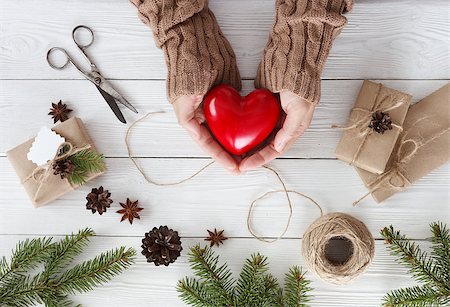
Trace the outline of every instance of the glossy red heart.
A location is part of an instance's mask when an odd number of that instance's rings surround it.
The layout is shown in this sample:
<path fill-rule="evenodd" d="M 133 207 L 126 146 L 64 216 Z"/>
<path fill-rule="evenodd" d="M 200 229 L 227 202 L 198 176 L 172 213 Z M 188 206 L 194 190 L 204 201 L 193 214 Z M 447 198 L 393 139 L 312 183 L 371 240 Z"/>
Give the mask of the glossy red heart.
<path fill-rule="evenodd" d="M 253 149 L 266 139 L 274 129 L 280 117 L 280 105 L 275 95 L 265 89 L 258 89 L 243 98 L 233 87 L 226 85 L 219 85 L 210 90 L 204 99 L 204 112 L 207 123 L 212 133 L 220 144 L 230 153 L 236 155 L 241 155 Z"/>

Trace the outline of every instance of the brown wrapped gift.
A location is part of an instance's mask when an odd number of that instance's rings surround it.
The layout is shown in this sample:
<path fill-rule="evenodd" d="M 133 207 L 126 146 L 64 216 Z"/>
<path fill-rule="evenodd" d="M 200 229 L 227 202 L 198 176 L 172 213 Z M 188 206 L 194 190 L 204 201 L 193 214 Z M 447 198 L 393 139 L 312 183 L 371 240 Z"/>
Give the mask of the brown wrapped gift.
<path fill-rule="evenodd" d="M 357 168 L 358 173 L 374 198 L 378 203 L 383 201 L 397 192 L 402 190 L 425 175 L 449 161 L 450 157 L 450 123 L 450 83 L 422 100 L 410 108 L 404 123 L 404 129 L 389 161 L 387 171 L 380 175 L 377 175 Z"/>
<path fill-rule="evenodd" d="M 71 185 L 67 179 L 61 179 L 60 175 L 53 175 L 52 171 L 50 175 L 37 178 L 33 175 L 38 166 L 27 158 L 27 154 L 31 148 L 34 138 L 22 144 L 7 152 L 7 156 L 20 179 L 24 187 L 35 207 L 40 207 L 56 199 L 78 187 L 78 185 Z M 51 129 L 62 136 L 75 148 L 82 148 L 96 150 L 82 122 L 79 118 L 71 118 Z M 102 174 L 102 173 L 89 174 L 88 180 L 90 180 Z"/>
<path fill-rule="evenodd" d="M 365 80 L 360 91 L 354 107 L 351 111 L 348 124 L 344 129 L 345 130 L 335 152 L 337 158 L 350 164 L 374 173 L 380 174 L 384 171 L 388 161 L 402 128 L 405 117 L 411 101 L 411 96 L 407 94 L 388 88 L 380 84 Z M 392 121 L 392 130 L 388 130 L 383 133 L 375 133 L 369 126 L 372 119 L 372 114 L 377 111 L 380 111 L 384 113 L 388 113 Z"/>

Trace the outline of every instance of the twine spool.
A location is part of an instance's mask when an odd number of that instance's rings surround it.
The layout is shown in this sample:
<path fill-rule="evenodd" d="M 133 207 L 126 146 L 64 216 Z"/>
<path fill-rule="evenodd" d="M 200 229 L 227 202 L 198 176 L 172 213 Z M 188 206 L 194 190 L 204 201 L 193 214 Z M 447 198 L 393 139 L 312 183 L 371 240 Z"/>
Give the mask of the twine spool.
<path fill-rule="evenodd" d="M 306 263 L 310 270 L 315 272 L 319 278 L 327 282 L 338 285 L 347 284 L 363 273 L 371 262 L 374 256 L 374 239 L 365 225 L 357 219 L 349 215 L 340 212 L 327 214 L 314 221 L 304 233 L 302 247 L 302 253 Z M 329 248 L 333 240 L 343 240 L 347 245 L 348 258 L 341 261 L 336 261 L 330 254 Z"/>

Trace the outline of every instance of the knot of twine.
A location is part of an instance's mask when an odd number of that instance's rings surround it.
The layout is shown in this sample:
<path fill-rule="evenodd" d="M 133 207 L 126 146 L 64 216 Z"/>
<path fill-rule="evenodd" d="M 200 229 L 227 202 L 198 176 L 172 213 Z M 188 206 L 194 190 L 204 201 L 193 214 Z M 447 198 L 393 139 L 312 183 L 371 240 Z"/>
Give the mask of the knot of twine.
<path fill-rule="evenodd" d="M 374 256 L 375 242 L 373 237 L 365 225 L 357 219 L 349 215 L 342 213 L 331 213 L 323 216 L 314 221 L 305 232 L 303 236 L 302 247 L 302 253 L 308 267 L 318 275 L 324 281 L 335 284 L 340 285 L 348 283 L 363 273 L 371 262 Z M 342 263 L 336 263 L 329 259 L 326 249 L 331 239 L 337 238 L 348 240 L 351 244 L 350 256 Z"/>
<path fill-rule="evenodd" d="M 443 129 L 425 141 L 420 139 L 408 138 L 408 134 L 422 121 L 427 119 L 426 117 L 422 117 L 413 123 L 410 130 L 406 131 L 400 140 L 396 154 L 389 169 L 382 174 L 378 176 L 371 182 L 367 184 L 369 191 L 357 201 L 353 202 L 353 206 L 357 205 L 368 196 L 378 190 L 385 186 L 397 192 L 402 191 L 412 183 L 408 178 L 405 171 L 405 167 L 417 153 L 421 148 L 432 142 L 446 133 L 450 130 L 450 128 Z M 409 144 L 413 145 L 409 152 L 405 154 L 405 147 Z"/>
<path fill-rule="evenodd" d="M 75 154 L 83 150 L 90 148 L 89 144 L 84 146 L 80 148 L 75 147 L 74 145 L 67 141 L 63 142 L 58 148 L 54 157 L 45 164 L 39 166 L 34 169 L 32 173 L 23 180 L 22 183 L 26 182 L 32 178 L 38 182 L 43 182 L 50 175 L 53 165 L 57 162 Z"/>
<path fill-rule="evenodd" d="M 362 139 L 349 164 L 351 165 L 355 162 L 362 150 L 368 138 L 372 133 L 373 129 L 369 127 L 372 119 L 372 114 L 377 111 L 387 113 L 402 106 L 405 102 L 404 99 L 395 100 L 395 95 L 391 93 L 382 99 L 379 98 L 382 88 L 382 84 L 378 84 L 378 90 L 377 95 L 375 99 L 375 104 L 373 105 L 371 110 L 366 109 L 357 107 L 352 108 L 351 113 L 357 112 L 355 117 L 353 119 L 353 124 L 347 126 L 333 125 L 332 124 L 332 128 L 338 128 L 344 130 L 348 130 L 357 129 L 357 137 Z M 391 126 L 397 129 L 401 132 L 404 128 L 402 126 L 392 122 Z"/>

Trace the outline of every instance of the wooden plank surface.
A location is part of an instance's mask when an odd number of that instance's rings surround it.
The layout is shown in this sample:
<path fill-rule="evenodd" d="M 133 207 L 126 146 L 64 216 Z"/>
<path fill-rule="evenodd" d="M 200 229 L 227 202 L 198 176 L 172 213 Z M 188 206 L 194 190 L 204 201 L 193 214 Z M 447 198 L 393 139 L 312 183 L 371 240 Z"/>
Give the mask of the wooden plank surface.
<path fill-rule="evenodd" d="M 48 67 L 44 57 L 48 49 L 57 45 L 68 49 L 81 64 L 85 64 L 69 36 L 74 25 L 85 24 L 95 29 L 96 42 L 88 51 L 102 72 L 140 111 L 139 116 L 123 111 L 130 122 L 149 111 L 162 110 L 167 112 L 139 125 L 132 138 L 133 154 L 152 178 L 164 183 L 187 177 L 210 161 L 177 124 L 174 114 L 165 97 L 165 67 L 163 54 L 155 47 L 151 31 L 138 20 L 136 10 L 128 1 L 120 0 L 2 0 L 0 4 L 0 209 L 0 255 L 8 255 L 17 240 L 36 235 L 65 235 L 89 225 L 97 232 L 83 259 L 90 258 L 104 250 L 123 244 L 140 250 L 141 236 L 152 227 L 166 224 L 180 231 L 185 251 L 180 259 L 168 268 L 158 268 L 146 263 L 140 254 L 134 267 L 108 284 L 90 293 L 76 296 L 75 301 L 86 306 L 183 306 L 175 291 L 176 280 L 191 273 L 186 260 L 187 247 L 203 240 L 206 230 L 216 227 L 225 229 L 230 239 L 218 250 L 223 260 L 228 262 L 236 275 L 246 257 L 256 250 L 269 257 L 272 272 L 279 278 L 294 264 L 304 265 L 300 252 L 302 233 L 319 214 L 317 209 L 295 195 L 292 222 L 285 239 L 273 244 L 265 244 L 250 237 L 245 225 L 249 206 L 252 200 L 268 191 L 279 189 L 279 184 L 273 175 L 261 169 L 236 177 L 215 166 L 182 186 L 162 187 L 148 185 L 128 160 L 123 140 L 127 126 L 119 124 L 95 88 L 74 70 L 55 71 Z M 348 17 L 349 23 L 335 42 L 323 73 L 322 100 L 316 111 L 311 127 L 289 152 L 271 164 L 279 172 L 289 188 L 305 193 L 318 201 L 326 212 L 346 212 L 362 220 L 376 238 L 376 256 L 367 273 L 349 286 L 330 286 L 308 273 L 313 282 L 314 306 L 326 307 L 379 306 L 383 295 L 389 290 L 415 284 L 387 252 L 379 234 L 381 227 L 392 224 L 427 248 L 428 224 L 439 219 L 450 224 L 450 164 L 445 165 L 382 204 L 377 204 L 369 198 L 356 208 L 350 204 L 368 191 L 352 168 L 334 159 L 334 150 L 342 132 L 329 128 L 333 124 L 345 124 L 363 79 L 373 79 L 413 95 L 415 103 L 450 80 L 450 9 L 448 0 L 358 0 Z M 5 155 L 7 150 L 34 136 L 40 127 L 54 125 L 47 114 L 50 103 L 61 99 L 74 109 L 73 115 L 81 117 L 99 150 L 107 156 L 108 173 L 40 210 L 33 208 Z M 235 50 L 244 83 L 243 93 L 251 92 L 256 71 L 274 17 L 274 0 L 211 0 L 210 5 Z M 284 226 L 288 211 L 282 194 L 274 196 L 260 203 L 254 214 L 254 227 L 258 233 L 270 237 L 277 236 Z M 85 209 L 85 197 L 91 187 L 103 185 L 112 191 L 113 207 L 102 216 L 92 214 Z M 127 197 L 139 199 L 144 209 L 142 219 L 131 225 L 119 222 L 120 216 L 114 212 Z"/>
<path fill-rule="evenodd" d="M 185 306 L 178 298 L 175 289 L 177 281 L 184 276 L 192 276 L 192 271 L 189 269 L 186 254 L 189 247 L 203 242 L 201 238 L 181 238 L 184 249 L 180 258 L 168 267 L 156 267 L 152 264 L 147 263 L 142 255 L 138 255 L 136 264 L 121 275 L 115 278 L 105 286 L 100 287 L 89 293 L 78 295 L 73 298 L 76 302 L 90 307 L 117 306 L 149 306 L 168 307 Z M 373 262 L 366 272 L 351 284 L 343 286 L 337 286 L 326 284 L 317 279 L 312 272 L 307 272 L 307 277 L 312 280 L 313 293 L 314 297 L 311 306 L 322 307 L 371 307 L 380 306 L 383 295 L 392 289 L 414 285 L 415 283 L 406 273 L 406 269 L 395 262 L 395 257 L 391 256 L 382 241 L 376 241 L 376 254 Z M 253 252 L 258 251 L 269 258 L 271 272 L 282 282 L 285 273 L 292 265 L 301 265 L 306 268 L 300 254 L 301 239 L 284 239 L 272 244 L 266 244 L 252 239 L 230 239 L 216 251 L 220 254 L 220 260 L 228 263 L 235 276 L 239 273 L 244 260 Z M 136 248 L 140 254 L 141 235 L 137 237 L 94 237 L 82 256 L 82 260 L 89 259 L 102 252 L 123 245 Z M 0 254 L 9 255 L 17 240 L 24 239 L 24 236 L 10 235 L 0 235 Z M 418 244 L 427 250 L 430 244 L 421 240 Z"/>
<path fill-rule="evenodd" d="M 75 70 L 55 71 L 48 67 L 44 57 L 48 49 L 56 45 L 68 48 L 76 59 L 82 60 L 70 38 L 71 29 L 76 25 L 85 23 L 96 31 L 96 42 L 89 50 L 105 77 L 120 79 L 165 79 L 166 71 L 162 53 L 155 47 L 151 31 L 138 20 L 136 9 L 126 0 L 84 0 L 70 1 L 48 0 L 22 0 L 17 1 L 2 1 L 0 13 L 2 24 L 0 31 L 0 44 L 2 48 L 0 55 L 0 79 L 65 79 L 82 78 Z M 327 79 L 448 79 L 450 75 L 450 60 L 448 38 L 449 21 L 447 0 L 418 1 L 414 0 L 384 0 L 381 5 L 378 1 L 358 0 L 349 17 L 349 23 L 337 40 L 322 76 Z M 210 4 L 222 28 L 235 50 L 243 78 L 254 78 L 273 20 L 274 0 L 212 0 Z"/>
<path fill-rule="evenodd" d="M 62 197 L 50 205 L 34 210 L 5 157 L 1 158 L 0 203 L 8 206 L 8 214 L 0 214 L 0 234 L 65 234 L 75 229 L 95 225 L 97 233 L 104 235 L 138 235 L 154 225 L 167 224 L 178 228 L 184 236 L 199 237 L 204 235 L 206 229 L 217 227 L 226 229 L 230 237 L 251 237 L 246 226 L 247 213 L 252 200 L 268 191 L 281 189 L 279 183 L 272 174 L 262 169 L 237 177 L 229 174 L 217 166 L 213 166 L 198 177 L 184 184 L 171 187 L 159 187 L 147 184 L 128 159 L 120 158 L 107 159 L 107 173 L 83 187 Z M 346 212 L 364 221 L 375 237 L 380 238 L 379 230 L 386 225 L 393 224 L 399 225 L 415 239 L 424 239 L 428 237 L 428 224 L 436 220 L 449 220 L 450 214 L 448 188 L 450 181 L 449 167 L 445 166 L 419 181 L 414 186 L 379 205 L 369 198 L 356 208 L 351 203 L 367 192 L 355 171 L 343 163 L 332 160 L 278 160 L 271 165 L 277 169 L 289 188 L 297 190 L 316 199 L 325 212 Z M 138 161 L 152 178 L 161 182 L 173 182 L 187 177 L 210 161 L 203 159 L 144 159 Z M 285 225 L 288 212 L 285 199 L 279 194 L 260 202 L 260 206 L 255 209 L 253 221 L 257 232 L 263 235 L 276 237 Z M 293 196 L 294 204 L 292 222 L 286 236 L 299 239 L 310 223 L 320 215 L 318 209 L 303 199 Z M 85 209 L 85 196 L 91 188 L 102 185 L 111 191 L 114 203 L 109 211 L 101 216 Z M 142 219 L 131 226 L 126 223 L 119 223 L 120 216 L 114 212 L 120 208 L 118 201 L 124 202 L 127 197 L 139 199 L 143 207 Z"/>
<path fill-rule="evenodd" d="M 2 134 L 0 141 L 0 155 L 4 155 L 6 151 L 35 135 L 42 125 L 54 126 L 47 113 L 51 102 L 61 99 L 74 109 L 73 115 L 81 117 L 85 123 L 90 135 L 101 152 L 110 157 L 122 157 L 127 156 L 124 140 L 127 126 L 120 124 L 94 86 L 89 81 L 59 80 L 10 80 L 0 82 L 0 109 L 6 115 L 0 122 L 0 130 Z M 166 101 L 164 81 L 120 80 L 113 83 L 142 113 L 136 116 L 131 112 L 124 108 L 124 114 L 130 121 L 150 111 L 163 110 L 168 112 L 138 125 L 132 136 L 133 155 L 143 157 L 205 157 L 205 155 L 177 123 L 171 107 Z M 283 158 L 334 158 L 334 152 L 342 132 L 338 129 L 331 129 L 332 123 L 345 125 L 349 112 L 353 105 L 362 83 L 360 80 L 327 80 L 322 83 L 322 102 L 317 108 L 311 127 Z M 422 99 L 448 82 L 444 80 L 425 80 L 415 81 L 393 80 L 383 80 L 384 85 L 412 94 L 414 102 Z M 244 93 L 251 91 L 253 86 L 252 81 L 244 81 Z M 18 121 L 26 124 L 17 129 Z"/>

